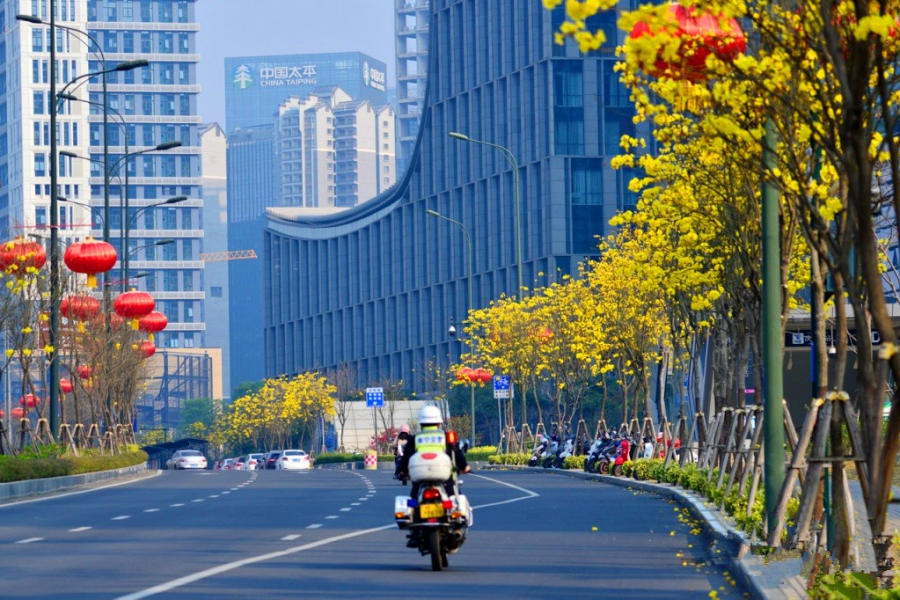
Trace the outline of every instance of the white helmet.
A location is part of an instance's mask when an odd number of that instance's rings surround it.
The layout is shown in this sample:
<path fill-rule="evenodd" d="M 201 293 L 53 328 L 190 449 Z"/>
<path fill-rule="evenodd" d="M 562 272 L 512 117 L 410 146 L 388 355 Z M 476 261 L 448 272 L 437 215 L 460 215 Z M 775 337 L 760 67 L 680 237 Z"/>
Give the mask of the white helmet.
<path fill-rule="evenodd" d="M 419 425 L 441 425 L 443 422 L 442 416 L 440 410 L 434 406 L 423 406 L 420 410 L 418 417 Z"/>

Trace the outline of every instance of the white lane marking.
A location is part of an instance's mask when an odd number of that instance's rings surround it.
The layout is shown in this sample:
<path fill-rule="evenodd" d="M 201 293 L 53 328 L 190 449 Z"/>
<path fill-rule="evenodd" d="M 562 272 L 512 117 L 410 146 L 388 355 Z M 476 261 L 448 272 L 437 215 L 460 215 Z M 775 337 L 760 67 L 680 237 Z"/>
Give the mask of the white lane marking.
<path fill-rule="evenodd" d="M 77 533 L 80 532 L 86 531 L 92 529 L 92 527 L 88 526 L 84 526 L 82 527 L 74 528 L 69 530 L 69 532 Z"/>
<path fill-rule="evenodd" d="M 251 557 L 209 569 L 120 597 L 118 600 L 139 600 L 151 596 L 170 591 L 201 580 L 245 566 L 293 554 L 336 542 L 386 530 L 396 528 L 396 524 L 392 524 L 370 529 L 360 530 L 272 553 Z"/>
<path fill-rule="evenodd" d="M 44 540 L 44 538 L 40 537 L 35 537 L 33 538 L 29 538 L 25 539 L 15 542 L 15 544 L 27 544 Z"/>
<path fill-rule="evenodd" d="M 231 493 L 230 491 L 222 491 L 221 494 L 223 495 L 227 495 Z"/>
<path fill-rule="evenodd" d="M 110 520 L 116 521 L 125 520 L 130 518 L 130 515 L 119 515 L 121 516 L 114 517 Z"/>
<path fill-rule="evenodd" d="M 192 500 L 193 503 L 197 503 L 202 502 L 205 500 L 203 499 L 196 499 Z"/>
<path fill-rule="evenodd" d="M 1 504 L 0 509 L 8 508 L 13 506 L 49 500 L 88 493 L 129 484 L 159 476 L 163 471 L 159 471 L 147 477 L 107 485 L 80 491 L 52 495 L 44 497 Z"/>
<path fill-rule="evenodd" d="M 300 535 L 302 534 L 292 534 L 290 535 L 284 536 L 281 541 L 292 541 L 297 539 L 302 536 Z"/>
<path fill-rule="evenodd" d="M 120 597 L 116 600 L 138 600 L 173 590 L 201 580 L 245 566 L 301 552 L 348 539 L 396 528 L 396 523 L 364 530 L 359 530 L 280 551 L 248 558 L 218 566 L 164 583 Z M 537 493 L 504 482 L 481 476 L 474 475 L 496 483 L 522 491 L 529 495 L 506 501 L 477 506 L 472 508 L 483 508 L 538 497 Z M 307 528 L 314 528 L 318 527 L 310 526 Z"/>
<path fill-rule="evenodd" d="M 231 488 L 231 491 L 238 491 L 239 488 L 238 487 L 235 487 Z"/>
<path fill-rule="evenodd" d="M 360 506 L 360 503 L 358 502 L 354 502 L 356 503 L 351 503 L 351 506 Z"/>
<path fill-rule="evenodd" d="M 485 476 L 472 474 L 470 472 L 469 476 L 473 476 L 517 490 L 527 494 L 527 496 L 512 499 L 498 502 L 481 505 L 472 507 L 473 510 L 512 503 L 532 498 L 539 497 L 539 494 L 530 490 L 505 482 Z"/>
<path fill-rule="evenodd" d="M 366 501 L 370 498 L 366 497 L 362 497 L 358 499 L 361 501 Z"/>
<path fill-rule="evenodd" d="M 322 527 L 322 524 L 312 524 L 308 526 L 307 529 L 316 529 Z"/>
<path fill-rule="evenodd" d="M 146 509 L 142 512 L 147 513 L 151 513 L 158 512 L 161 510 L 158 508 L 149 508 L 151 509 Z"/>
<path fill-rule="evenodd" d="M 352 509 L 350 508 L 342 508 L 341 507 L 340 512 L 348 512 Z"/>
<path fill-rule="evenodd" d="M 217 498 L 220 496 L 217 494 L 213 495 L 210 495 L 209 498 Z"/>
<path fill-rule="evenodd" d="M 186 505 L 183 503 L 177 503 L 170 505 L 170 507 L 180 507 Z"/>
<path fill-rule="evenodd" d="M 330 520 L 336 519 L 340 517 L 336 516 L 326 516 L 325 519 Z"/>

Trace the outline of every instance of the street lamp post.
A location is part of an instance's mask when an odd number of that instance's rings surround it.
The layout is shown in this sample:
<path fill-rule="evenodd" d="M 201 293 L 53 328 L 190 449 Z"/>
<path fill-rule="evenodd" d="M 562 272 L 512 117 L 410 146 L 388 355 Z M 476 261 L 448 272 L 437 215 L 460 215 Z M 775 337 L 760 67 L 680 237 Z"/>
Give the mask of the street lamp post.
<path fill-rule="evenodd" d="M 497 149 L 509 163 L 513 170 L 515 213 L 516 245 L 517 279 L 517 287 L 516 298 L 520 298 L 523 290 L 523 270 L 522 247 L 521 210 L 519 187 L 519 165 L 513 153 L 507 148 L 501 145 L 471 138 L 464 134 L 450 131 L 449 136 L 454 139 L 484 145 Z M 526 401 L 523 393 L 522 398 L 522 414 L 523 434 L 526 421 Z"/>
<path fill-rule="evenodd" d="M 122 224 L 124 237 L 123 246 L 123 250 L 124 260 L 122 264 L 122 277 L 123 281 L 129 280 L 130 262 L 130 253 L 128 249 L 129 233 L 132 223 L 132 218 L 128 214 L 126 201 L 125 216 Z M 137 210 L 133 218 L 135 225 L 139 215 L 149 209 L 161 206 L 176 204 L 188 200 L 187 196 L 176 196 L 159 203 L 152 204 Z M 149 244 L 135 249 L 157 245 L 167 245 L 165 244 Z M 162 240 L 168 243 L 174 243 L 175 240 Z M 122 291 L 125 291 L 126 287 L 123 283 Z"/>
<path fill-rule="evenodd" d="M 468 311 L 474 310 L 473 293 L 473 255 L 471 238 L 467 228 L 459 221 L 445 216 L 433 210 L 426 210 L 427 214 L 447 221 L 459 227 L 463 231 L 467 246 L 467 254 L 468 258 L 467 262 L 468 272 L 467 284 L 468 296 Z M 470 382 L 470 427 L 473 444 L 475 440 L 475 390 L 474 383 Z M 451 328 L 453 327 L 451 322 Z"/>

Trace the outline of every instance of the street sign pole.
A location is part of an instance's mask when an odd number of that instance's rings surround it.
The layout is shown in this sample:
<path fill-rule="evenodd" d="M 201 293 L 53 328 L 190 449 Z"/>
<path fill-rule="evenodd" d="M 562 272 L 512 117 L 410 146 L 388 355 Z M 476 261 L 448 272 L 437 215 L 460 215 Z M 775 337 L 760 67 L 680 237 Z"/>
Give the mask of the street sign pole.
<path fill-rule="evenodd" d="M 511 398 L 511 386 L 509 376 L 502 375 L 498 375 L 493 378 L 493 384 L 494 396 L 498 403 L 498 420 L 499 426 L 498 449 L 502 444 L 504 426 L 501 400 Z"/>
<path fill-rule="evenodd" d="M 377 408 L 384 406 L 384 391 L 382 387 L 371 387 L 366 389 L 366 406 L 373 408 L 373 427 L 374 431 L 373 444 L 376 450 L 378 449 L 377 442 Z"/>

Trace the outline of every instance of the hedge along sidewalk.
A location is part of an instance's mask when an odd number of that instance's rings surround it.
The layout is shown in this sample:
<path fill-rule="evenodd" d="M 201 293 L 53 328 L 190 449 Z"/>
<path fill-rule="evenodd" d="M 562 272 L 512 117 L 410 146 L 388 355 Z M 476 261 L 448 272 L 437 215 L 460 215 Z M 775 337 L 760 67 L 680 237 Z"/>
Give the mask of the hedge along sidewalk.
<path fill-rule="evenodd" d="M 127 483 L 133 480 L 143 479 L 159 475 L 162 471 L 148 469 L 146 463 L 137 465 L 104 471 L 64 476 L 25 480 L 7 483 L 0 483 L 0 508 L 19 500 L 35 498 L 51 495 L 67 491 L 84 489 L 86 491 L 92 487 L 108 482 L 114 482 Z"/>
<path fill-rule="evenodd" d="M 765 598 L 773 600 L 797 600 L 807 598 L 805 582 L 800 574 L 802 562 L 799 558 L 766 563 L 759 557 L 749 553 L 750 541 L 746 534 L 738 530 L 724 514 L 698 494 L 670 484 L 663 484 L 589 473 L 581 471 L 514 466 L 490 465 L 485 469 L 496 470 L 512 469 L 551 474 L 563 475 L 588 480 L 594 480 L 626 488 L 644 491 L 675 500 L 705 521 L 708 529 L 728 557 L 730 570 L 734 573 L 755 598 Z"/>

